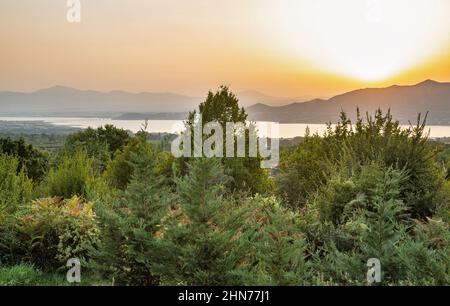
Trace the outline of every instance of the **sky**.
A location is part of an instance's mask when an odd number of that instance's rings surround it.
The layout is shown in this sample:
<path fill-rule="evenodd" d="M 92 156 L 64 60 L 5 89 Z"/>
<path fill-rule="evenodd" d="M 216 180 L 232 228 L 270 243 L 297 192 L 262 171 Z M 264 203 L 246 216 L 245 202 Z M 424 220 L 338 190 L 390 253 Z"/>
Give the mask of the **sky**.
<path fill-rule="evenodd" d="M 134 92 L 170 92 L 199 96 L 222 85 L 229 85 L 233 91 L 255 90 L 274 96 L 307 98 L 316 97 L 327 97 L 357 88 L 389 86 L 395 84 L 413 84 L 428 79 L 450 82 L 450 0 L 172 0 L 81 0 L 81 23 L 67 22 L 67 0 L 0 0 L 0 90 L 29 91 L 60 85 L 104 91 L 123 90 Z"/>

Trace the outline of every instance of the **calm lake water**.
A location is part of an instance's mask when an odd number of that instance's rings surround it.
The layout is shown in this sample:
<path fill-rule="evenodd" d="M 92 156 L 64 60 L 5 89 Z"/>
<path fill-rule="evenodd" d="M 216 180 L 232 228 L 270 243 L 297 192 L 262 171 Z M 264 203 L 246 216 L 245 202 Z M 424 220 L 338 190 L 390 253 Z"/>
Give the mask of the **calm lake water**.
<path fill-rule="evenodd" d="M 55 125 L 83 128 L 91 127 L 96 128 L 109 123 L 118 127 L 136 132 L 142 128 L 144 120 L 118 120 L 103 118 L 74 118 L 52 117 L 0 117 L 0 121 L 41 121 Z M 279 135 L 283 138 L 290 138 L 304 135 L 308 126 L 312 134 L 316 132 L 323 134 L 326 129 L 326 124 L 302 124 L 279 124 Z M 182 131 L 184 126 L 182 121 L 178 120 L 148 120 L 148 132 L 159 132 L 176 133 Z M 434 138 L 439 137 L 450 137 L 450 126 L 427 126 L 430 131 L 430 137 Z M 271 135 L 270 133 L 272 124 L 268 122 L 257 122 L 257 126 L 261 136 Z"/>

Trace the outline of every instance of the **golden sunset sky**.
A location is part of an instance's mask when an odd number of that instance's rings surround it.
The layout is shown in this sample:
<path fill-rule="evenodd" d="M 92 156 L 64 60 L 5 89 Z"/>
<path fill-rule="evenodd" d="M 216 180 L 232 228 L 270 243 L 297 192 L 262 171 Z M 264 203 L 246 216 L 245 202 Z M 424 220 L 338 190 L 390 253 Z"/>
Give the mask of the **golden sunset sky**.
<path fill-rule="evenodd" d="M 198 96 L 222 84 L 230 85 L 233 91 L 256 90 L 275 96 L 298 97 L 326 97 L 357 88 L 388 86 L 394 84 L 412 84 L 428 79 L 450 82 L 450 0 L 185 0 L 81 0 L 81 24 L 69 23 L 66 19 L 66 0 L 0 0 L 0 90 L 29 91 L 57 85 L 73 86 L 80 89 L 172 92 Z"/>

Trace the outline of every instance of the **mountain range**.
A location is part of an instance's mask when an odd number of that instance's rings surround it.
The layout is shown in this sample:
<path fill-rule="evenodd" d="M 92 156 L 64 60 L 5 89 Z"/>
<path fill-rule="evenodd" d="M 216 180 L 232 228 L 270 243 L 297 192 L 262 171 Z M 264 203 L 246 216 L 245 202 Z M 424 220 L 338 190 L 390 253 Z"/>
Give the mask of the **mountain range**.
<path fill-rule="evenodd" d="M 187 111 L 196 107 L 201 99 L 199 98 L 170 93 L 130 93 L 123 91 L 102 92 L 90 90 L 80 90 L 68 87 L 60 86 L 55 86 L 50 88 L 40 90 L 29 93 L 11 92 L 0 92 L 0 115 L 5 116 L 83 116 L 96 116 L 105 117 L 122 114 L 128 112 L 164 112 Z"/>
<path fill-rule="evenodd" d="M 442 83 L 431 80 L 427 80 L 417 84 L 408 86 L 400 86 L 396 85 L 384 88 L 373 88 L 359 89 L 335 96 L 329 99 L 316 99 L 300 103 L 293 103 L 282 106 L 275 107 L 260 103 L 247 108 L 249 115 L 249 119 L 261 121 L 274 121 L 282 123 L 322 123 L 330 121 L 336 122 L 341 110 L 345 111 L 353 120 L 356 116 L 356 108 L 359 107 L 361 113 L 365 114 L 366 112 L 373 113 L 378 107 L 385 111 L 390 110 L 394 117 L 402 123 L 414 122 L 417 118 L 418 113 L 424 114 L 428 112 L 427 124 L 444 125 L 450 125 L 450 83 Z"/>
<path fill-rule="evenodd" d="M 149 115 L 153 118 L 159 118 L 166 119 L 170 117 L 177 118 L 192 110 L 196 108 L 200 102 L 204 101 L 205 97 L 194 97 L 171 93 L 153 93 L 149 92 L 137 93 L 132 93 L 121 91 L 102 92 L 90 90 L 80 90 L 63 86 L 56 86 L 28 93 L 0 91 L 0 116 L 57 116 L 106 117 L 124 115 L 124 118 L 143 117 Z M 238 94 L 242 106 L 247 107 L 256 103 L 277 104 L 292 102 L 289 98 L 272 97 L 255 91 L 243 91 Z"/>
<path fill-rule="evenodd" d="M 283 98 L 270 96 L 254 91 L 248 91 L 237 93 L 241 105 L 245 107 L 249 115 L 249 119 L 257 121 L 274 121 L 282 123 L 322 123 L 330 121 L 335 122 L 341 110 L 347 111 L 351 119 L 355 117 L 357 106 L 363 114 L 367 111 L 372 113 L 378 108 L 385 110 L 390 109 L 395 118 L 404 123 L 415 120 L 418 113 L 429 112 L 427 124 L 450 125 L 450 84 L 431 80 L 427 80 L 417 84 L 405 86 L 395 85 L 383 88 L 368 88 L 351 91 L 326 99 L 315 99 L 297 103 L 301 98 Z M 52 116 L 113 117 L 119 119 L 172 119 L 176 120 L 184 118 L 187 112 L 194 109 L 203 101 L 205 97 L 193 97 L 170 93 L 130 93 L 122 91 L 103 92 L 88 90 L 80 90 L 68 87 L 56 86 L 49 88 L 29 93 L 11 92 L 0 92 L 0 116 Z"/>

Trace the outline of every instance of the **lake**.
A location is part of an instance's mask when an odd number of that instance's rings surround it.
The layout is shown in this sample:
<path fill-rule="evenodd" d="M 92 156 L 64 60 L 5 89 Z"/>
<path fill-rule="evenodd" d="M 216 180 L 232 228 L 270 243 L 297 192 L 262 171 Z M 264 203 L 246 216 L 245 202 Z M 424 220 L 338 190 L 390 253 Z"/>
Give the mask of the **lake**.
<path fill-rule="evenodd" d="M 117 127 L 136 132 L 140 130 L 144 124 L 144 120 L 117 120 L 105 118 L 101 118 L 45 117 L 0 117 L 0 121 L 41 121 L 58 126 L 68 126 L 72 127 L 85 128 L 89 127 L 96 128 L 107 124 L 111 124 Z M 295 124 L 279 124 L 279 135 L 283 138 L 290 138 L 298 136 L 304 136 L 307 126 L 313 134 L 317 132 L 322 135 L 326 129 L 326 124 L 304 124 L 299 123 Z M 180 132 L 184 126 L 182 121 L 178 120 L 148 120 L 148 132 L 156 133 L 160 132 L 175 133 Z M 427 126 L 430 131 L 430 137 L 434 138 L 441 137 L 450 137 L 450 126 Z M 265 122 L 257 122 L 257 126 L 261 136 L 265 136 L 270 135 L 270 129 L 271 123 Z"/>

